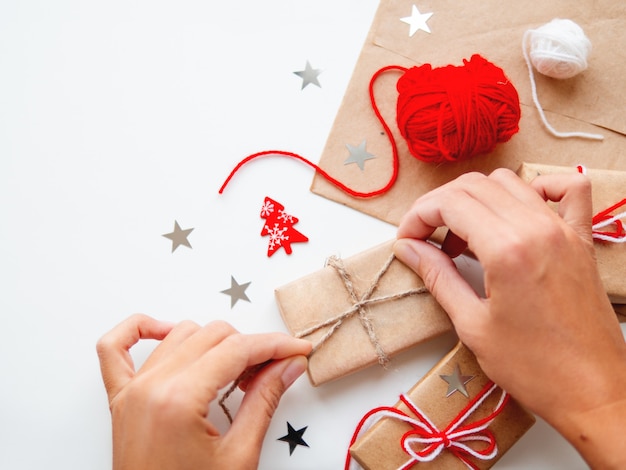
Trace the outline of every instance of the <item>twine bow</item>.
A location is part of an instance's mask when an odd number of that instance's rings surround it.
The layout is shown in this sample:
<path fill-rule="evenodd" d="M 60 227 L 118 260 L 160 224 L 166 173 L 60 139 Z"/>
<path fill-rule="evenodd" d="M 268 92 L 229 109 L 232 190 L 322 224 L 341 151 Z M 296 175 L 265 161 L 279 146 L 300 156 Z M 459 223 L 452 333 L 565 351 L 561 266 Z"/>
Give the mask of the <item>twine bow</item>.
<path fill-rule="evenodd" d="M 333 267 L 341 278 L 353 302 L 353 306 L 340 314 L 295 334 L 295 338 L 303 338 L 325 327 L 330 326 L 330 328 L 312 349 L 310 356 L 316 352 L 342 325 L 344 321 L 355 315 L 357 315 L 370 340 L 376 351 L 379 363 L 384 366 L 388 363 L 389 359 L 378 339 L 371 321 L 367 314 L 367 306 L 373 304 L 396 300 L 414 295 L 429 292 L 425 287 L 410 289 L 399 293 L 376 297 L 372 296 L 383 277 L 396 257 L 392 254 L 376 275 L 370 287 L 359 297 L 352 282 L 351 277 L 340 258 L 332 256 L 327 261 L 327 265 Z"/>
<path fill-rule="evenodd" d="M 411 410 L 412 416 L 396 408 L 386 407 L 375 408 L 366 414 L 357 427 L 350 445 L 354 444 L 365 426 L 373 419 L 388 417 L 408 423 L 412 428 L 403 435 L 399 444 L 410 459 L 401 466 L 398 470 L 405 470 L 420 462 L 430 462 L 437 458 L 446 448 L 471 470 L 478 470 L 477 466 L 470 460 L 470 456 L 480 460 L 491 460 L 499 453 L 495 437 L 488 427 L 503 410 L 509 399 L 509 395 L 503 390 L 496 406 L 488 416 L 467 424 L 465 422 L 499 386 L 489 381 L 483 388 L 468 404 L 444 429 L 440 430 L 410 398 L 404 394 L 399 398 Z M 480 448 L 476 449 L 469 446 L 470 442 L 486 443 Z M 351 466 L 351 458 L 348 452 L 345 466 L 345 470 L 349 470 Z"/>

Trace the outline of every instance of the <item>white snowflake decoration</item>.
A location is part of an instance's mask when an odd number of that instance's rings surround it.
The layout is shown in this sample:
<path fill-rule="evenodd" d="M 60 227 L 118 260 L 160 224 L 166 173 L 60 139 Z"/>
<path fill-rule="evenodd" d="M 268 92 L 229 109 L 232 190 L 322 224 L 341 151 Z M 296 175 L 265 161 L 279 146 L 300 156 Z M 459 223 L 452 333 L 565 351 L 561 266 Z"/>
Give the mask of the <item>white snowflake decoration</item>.
<path fill-rule="evenodd" d="M 261 211 L 261 217 L 265 218 L 271 215 L 274 211 L 274 205 L 271 201 L 266 200 L 263 204 Z"/>
<path fill-rule="evenodd" d="M 282 222 L 286 224 L 288 223 L 293 225 L 295 223 L 294 221 L 294 217 L 288 214 L 284 211 L 279 211 L 278 219 L 282 221 Z"/>
<path fill-rule="evenodd" d="M 267 225 L 265 225 L 265 229 L 269 237 L 269 248 L 273 250 L 276 247 L 280 247 L 283 241 L 289 240 L 289 236 L 285 235 L 285 233 L 288 229 L 288 227 L 280 227 L 278 223 L 275 223 L 273 228 L 271 228 Z"/>

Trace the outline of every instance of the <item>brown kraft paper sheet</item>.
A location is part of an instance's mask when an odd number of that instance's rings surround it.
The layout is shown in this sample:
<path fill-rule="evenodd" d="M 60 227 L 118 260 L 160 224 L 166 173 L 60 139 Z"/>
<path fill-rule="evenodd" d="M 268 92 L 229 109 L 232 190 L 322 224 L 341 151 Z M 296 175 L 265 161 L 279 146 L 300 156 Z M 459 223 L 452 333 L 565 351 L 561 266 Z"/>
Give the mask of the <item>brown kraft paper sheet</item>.
<path fill-rule="evenodd" d="M 501 166 L 516 171 L 523 161 L 566 166 L 581 164 L 589 167 L 626 170 L 626 160 L 620 157 L 626 143 L 626 116 L 622 111 L 626 102 L 626 48 L 615 48 L 616 43 L 626 43 L 626 2 L 581 0 L 574 5 L 566 0 L 508 3 L 505 9 L 497 0 L 486 0 L 479 4 L 454 0 L 424 1 L 419 6 L 420 12 L 433 12 L 428 22 L 431 34 L 419 31 L 409 38 L 408 26 L 399 19 L 410 15 L 413 2 L 402 0 L 382 0 L 329 135 L 320 160 L 320 167 L 356 191 L 368 192 L 384 187 L 392 174 L 392 153 L 388 138 L 371 108 L 368 92 L 370 78 L 378 70 L 386 65 L 414 66 L 429 62 L 435 67 L 451 64 L 459 65 L 476 52 L 502 68 L 519 91 L 522 111 L 520 130 L 509 142 L 497 145 L 494 152 L 465 161 L 446 164 L 432 164 L 421 162 L 409 154 L 406 143 L 397 130 L 396 117 L 397 81 L 400 73 L 390 72 L 381 76 L 374 88 L 377 103 L 398 144 L 399 156 L 399 174 L 395 185 L 385 194 L 372 198 L 355 198 L 341 191 L 316 174 L 311 187 L 313 192 L 367 214 L 396 225 L 417 197 L 469 171 L 488 173 Z M 524 31 L 543 25 L 556 17 L 572 19 L 581 26 L 593 44 L 588 69 L 575 77 L 565 80 L 557 80 L 535 74 L 539 96 L 548 120 L 557 130 L 599 133 L 605 137 L 603 142 L 574 139 L 559 139 L 548 133 L 541 122 L 530 95 L 530 83 L 521 47 Z M 366 150 L 377 157 L 365 162 L 363 171 L 356 165 L 344 165 L 348 152 L 345 144 L 358 145 L 366 140 Z M 445 231 L 439 230 L 433 238 L 440 242 Z"/>

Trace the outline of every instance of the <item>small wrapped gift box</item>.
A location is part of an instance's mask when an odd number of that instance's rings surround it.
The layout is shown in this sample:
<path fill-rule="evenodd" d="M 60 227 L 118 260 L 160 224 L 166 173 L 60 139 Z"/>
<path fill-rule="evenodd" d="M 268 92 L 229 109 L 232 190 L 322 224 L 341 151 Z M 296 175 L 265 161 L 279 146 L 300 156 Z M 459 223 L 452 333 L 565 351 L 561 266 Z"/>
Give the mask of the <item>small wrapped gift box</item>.
<path fill-rule="evenodd" d="M 626 232 L 622 225 L 626 217 L 626 172 L 614 170 L 594 169 L 584 169 L 585 173 L 592 183 L 592 196 L 594 239 L 598 268 L 605 288 L 612 302 L 619 304 L 626 304 L 626 279 L 623 274 L 626 263 Z M 577 167 L 568 167 L 525 163 L 519 168 L 518 173 L 523 180 L 530 181 L 542 174 L 574 173 L 580 171 Z"/>
<path fill-rule="evenodd" d="M 366 470 L 408 469 L 418 464 L 415 468 L 424 469 L 451 470 L 484 469 L 491 468 L 495 463 L 535 422 L 535 418 L 483 374 L 472 352 L 460 343 L 448 354 L 392 408 L 384 407 L 374 409 L 367 414 L 357 428 L 350 450 L 350 456 Z M 376 423 L 366 430 L 366 426 L 377 419 Z"/>
<path fill-rule="evenodd" d="M 277 289 L 275 295 L 283 319 L 292 335 L 311 340 L 315 347 L 309 359 L 308 373 L 312 384 L 316 386 L 351 373 L 378 362 L 384 365 L 391 356 L 419 343 L 451 330 L 452 325 L 447 315 L 426 289 L 421 279 L 409 268 L 392 255 L 393 240 L 344 260 L 330 257 L 325 268 Z"/>

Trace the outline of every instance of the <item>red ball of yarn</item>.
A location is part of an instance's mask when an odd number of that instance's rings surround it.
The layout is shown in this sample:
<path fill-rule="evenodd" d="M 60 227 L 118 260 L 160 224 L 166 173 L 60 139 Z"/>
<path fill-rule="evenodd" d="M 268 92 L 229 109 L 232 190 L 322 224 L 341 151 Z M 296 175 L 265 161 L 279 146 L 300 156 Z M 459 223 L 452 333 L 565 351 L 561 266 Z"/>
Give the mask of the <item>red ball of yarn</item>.
<path fill-rule="evenodd" d="M 435 68 L 428 64 L 408 69 L 398 81 L 397 121 L 399 130 L 408 143 L 411 154 L 420 160 L 433 163 L 462 160 L 491 152 L 498 143 L 508 141 L 519 129 L 520 109 L 518 93 L 501 69 L 477 54 L 460 66 L 451 65 Z"/>

